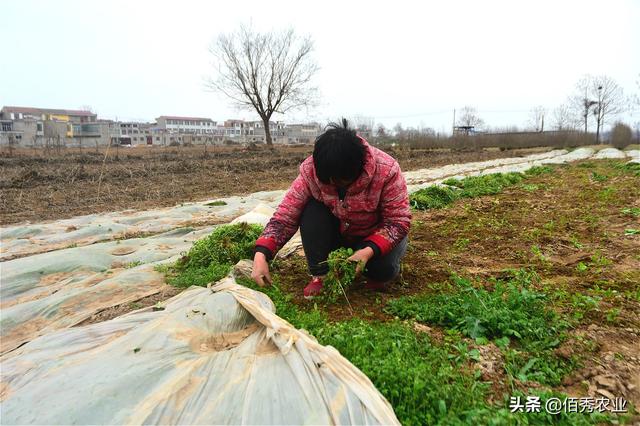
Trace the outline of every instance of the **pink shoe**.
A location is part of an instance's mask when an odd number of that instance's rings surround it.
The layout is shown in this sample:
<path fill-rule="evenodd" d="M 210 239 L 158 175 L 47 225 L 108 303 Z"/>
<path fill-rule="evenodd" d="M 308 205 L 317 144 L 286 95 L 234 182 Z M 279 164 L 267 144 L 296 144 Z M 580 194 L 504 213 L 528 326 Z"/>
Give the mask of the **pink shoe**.
<path fill-rule="evenodd" d="M 385 282 L 376 281 L 369 279 L 366 280 L 364 287 L 365 289 L 374 291 L 383 292 L 387 290 L 387 283 Z"/>
<path fill-rule="evenodd" d="M 321 277 L 313 277 L 309 284 L 304 288 L 303 293 L 305 299 L 310 300 L 317 296 L 321 293 L 323 286 L 323 282 Z"/>

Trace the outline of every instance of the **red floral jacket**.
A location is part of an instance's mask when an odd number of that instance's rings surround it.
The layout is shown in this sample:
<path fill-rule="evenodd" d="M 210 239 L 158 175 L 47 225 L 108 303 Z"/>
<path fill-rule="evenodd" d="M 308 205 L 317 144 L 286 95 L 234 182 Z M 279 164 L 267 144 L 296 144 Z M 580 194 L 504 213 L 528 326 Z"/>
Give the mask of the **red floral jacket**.
<path fill-rule="evenodd" d="M 408 234 L 411 218 L 406 183 L 397 161 L 386 153 L 370 145 L 361 138 L 366 148 L 363 171 L 356 181 L 347 188 L 346 196 L 340 201 L 336 186 L 322 183 L 316 175 L 312 155 L 305 159 L 301 165 L 299 175 L 293 182 L 256 244 L 270 250 L 273 255 L 293 236 L 298 227 L 301 214 L 307 202 L 312 197 L 326 205 L 339 220 L 341 234 L 346 237 L 358 237 L 375 244 L 380 249 L 380 255 L 385 255 Z"/>

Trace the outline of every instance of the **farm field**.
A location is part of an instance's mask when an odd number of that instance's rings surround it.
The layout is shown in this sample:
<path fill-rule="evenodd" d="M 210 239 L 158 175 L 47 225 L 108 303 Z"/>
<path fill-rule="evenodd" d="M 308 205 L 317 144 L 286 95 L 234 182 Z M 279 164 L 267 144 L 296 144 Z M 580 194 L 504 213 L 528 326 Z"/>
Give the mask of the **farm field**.
<path fill-rule="evenodd" d="M 507 176 L 498 187 L 490 177 L 467 183 L 467 194 L 442 207 L 414 211 L 409 250 L 403 264 L 403 274 L 387 293 L 367 292 L 356 285 L 337 303 L 316 302 L 311 304 L 302 298 L 302 286 L 309 280 L 303 256 L 276 261 L 274 287 L 261 289 L 245 278 L 241 283 L 268 294 L 275 301 L 278 314 L 298 328 L 305 328 L 323 344 L 330 344 L 361 369 L 389 400 L 402 424 L 462 423 L 477 424 L 547 423 L 570 424 L 632 423 L 639 420 L 636 409 L 640 403 L 640 167 L 618 160 L 591 160 L 563 165 L 536 168 L 519 177 Z M 541 400 L 575 398 L 625 398 L 627 415 L 620 417 L 582 408 L 582 414 L 510 413 L 510 397 L 539 396 Z M 169 274 L 169 281 L 182 287 L 209 281 L 211 271 L 184 269 Z"/>
<path fill-rule="evenodd" d="M 391 404 L 402 424 L 577 424 L 630 423 L 638 421 L 640 359 L 640 168 L 626 159 L 589 159 L 563 164 L 543 163 L 520 173 L 486 174 L 443 181 L 447 186 L 428 186 L 410 196 L 414 207 L 409 249 L 403 263 L 403 273 L 387 293 L 371 293 L 359 288 L 359 280 L 333 303 L 320 298 L 311 304 L 302 298 L 302 288 L 309 279 L 301 252 L 273 261 L 274 286 L 260 289 L 244 277 L 237 282 L 266 293 L 274 302 L 279 316 L 316 337 L 321 344 L 333 346 L 367 376 Z M 5 262 L 5 274 L 19 284 L 41 269 L 37 295 L 19 296 L 14 307 L 40 296 L 43 303 L 58 303 L 79 319 L 78 304 L 92 305 L 98 297 L 79 294 L 79 299 L 63 295 L 55 280 L 84 289 L 102 281 L 131 287 L 115 290 L 114 299 L 83 320 L 63 319 L 56 328 L 97 324 L 147 306 L 156 306 L 192 285 L 205 285 L 222 277 L 236 260 L 249 256 L 258 228 L 237 226 L 177 229 L 161 234 L 119 238 L 77 248 L 75 242 L 63 250 L 36 253 Z M 540 397 L 543 405 L 552 398 L 625 399 L 627 414 L 602 413 L 585 405 L 581 414 L 510 413 L 510 398 Z M 437 179 L 435 173 L 412 177 L 413 184 Z M 53 312 L 33 320 L 52 328 Z M 73 269 L 92 262 L 95 273 Z M 23 228 L 43 235 L 56 229 Z M 224 261 L 216 255 L 224 247 L 230 257 Z M 14 295 L 2 307 L 11 312 Z M 131 217 L 131 224 L 152 217 Z M 79 229 L 65 232 L 68 236 L 85 228 L 78 222 Z M 55 270 L 52 265 L 65 258 L 65 263 Z M 125 219 L 113 217 L 110 226 Z M 137 283 L 150 281 L 145 289 Z M 128 301 L 113 302 L 129 295 Z"/>
<path fill-rule="evenodd" d="M 204 147 L 124 148 L 97 151 L 85 148 L 82 152 L 70 149 L 61 153 L 26 150 L 17 150 L 10 156 L 0 157 L 0 225 L 26 221 L 37 222 L 103 212 L 127 209 L 143 210 L 152 208 L 173 206 L 183 202 L 198 201 L 212 197 L 245 194 L 263 190 L 286 188 L 297 174 L 297 167 L 312 151 L 312 146 L 278 147 L 272 152 L 263 147 L 247 150 L 236 147 L 209 146 L 205 154 Z M 548 150 L 548 148 L 517 150 L 483 150 L 467 152 L 416 149 L 392 151 L 405 171 L 448 164 L 519 156 Z"/>

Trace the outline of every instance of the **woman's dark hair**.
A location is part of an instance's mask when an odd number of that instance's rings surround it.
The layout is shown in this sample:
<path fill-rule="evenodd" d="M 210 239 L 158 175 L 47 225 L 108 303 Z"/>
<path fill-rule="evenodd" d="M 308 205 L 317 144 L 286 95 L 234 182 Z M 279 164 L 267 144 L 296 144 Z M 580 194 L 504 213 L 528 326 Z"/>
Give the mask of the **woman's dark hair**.
<path fill-rule="evenodd" d="M 365 153 L 365 148 L 360 138 L 356 135 L 356 131 L 349 128 L 347 119 L 343 118 L 340 123 L 331 123 L 327 125 L 324 132 L 316 139 L 313 154 L 313 158 L 316 174 L 321 182 L 328 184 L 331 178 L 351 181 L 356 180 L 363 170 Z"/>

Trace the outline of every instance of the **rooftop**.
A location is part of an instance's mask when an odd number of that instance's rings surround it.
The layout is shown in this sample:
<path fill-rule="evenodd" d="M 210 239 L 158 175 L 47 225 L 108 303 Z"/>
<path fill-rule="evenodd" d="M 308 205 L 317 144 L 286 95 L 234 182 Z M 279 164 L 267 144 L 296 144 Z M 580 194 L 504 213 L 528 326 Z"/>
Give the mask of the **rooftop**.
<path fill-rule="evenodd" d="M 164 115 L 159 117 L 155 120 L 166 119 L 178 120 L 197 121 L 208 121 L 212 122 L 213 121 L 211 118 L 195 117 L 172 116 L 164 116 Z"/>
<path fill-rule="evenodd" d="M 96 114 L 90 111 L 78 110 L 56 109 L 39 108 L 31 107 L 4 106 L 1 111 L 8 112 L 27 114 L 58 114 L 63 115 L 86 116 L 95 116 Z"/>

